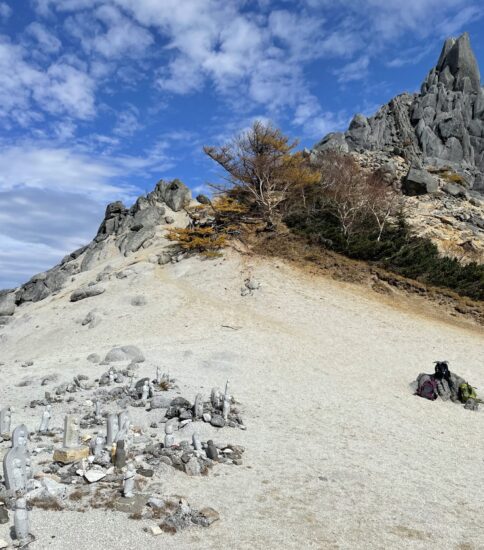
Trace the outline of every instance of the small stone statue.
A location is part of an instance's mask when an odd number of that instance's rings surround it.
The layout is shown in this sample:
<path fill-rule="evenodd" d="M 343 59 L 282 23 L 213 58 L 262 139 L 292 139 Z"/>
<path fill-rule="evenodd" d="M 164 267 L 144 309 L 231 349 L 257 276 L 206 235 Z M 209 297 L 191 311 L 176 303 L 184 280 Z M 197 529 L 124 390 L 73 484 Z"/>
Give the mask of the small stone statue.
<path fill-rule="evenodd" d="M 211 392 L 211 403 L 214 409 L 220 409 L 222 406 L 222 396 L 221 392 L 219 388 L 213 388 Z"/>
<path fill-rule="evenodd" d="M 27 443 L 29 439 L 29 432 L 27 427 L 23 424 L 18 426 L 13 430 L 12 435 L 12 448 L 16 447 L 20 447 L 25 451 L 27 447 Z"/>
<path fill-rule="evenodd" d="M 14 491 L 23 491 L 26 487 L 26 473 L 23 467 L 22 460 L 18 458 L 13 460 L 13 481 L 14 485 L 13 487 Z"/>
<path fill-rule="evenodd" d="M 111 448 L 116 439 L 119 429 L 119 423 L 117 414 L 109 414 L 107 421 L 107 434 L 106 443 L 108 448 Z"/>
<path fill-rule="evenodd" d="M 131 427 L 129 412 L 127 411 L 121 411 L 118 415 L 118 425 L 119 427 L 118 432 L 115 438 L 115 441 L 124 440 L 126 444 L 129 440 L 130 430 L 130 425 Z"/>
<path fill-rule="evenodd" d="M 121 440 L 117 442 L 115 454 L 114 459 L 114 463 L 116 467 L 116 468 L 120 469 L 125 467 L 126 463 L 126 455 L 125 444 L 124 440 Z"/>
<path fill-rule="evenodd" d="M 147 381 L 145 381 L 143 386 L 142 393 L 142 398 L 141 396 L 142 401 L 147 401 L 148 397 L 149 397 L 150 389 L 149 382 Z"/>
<path fill-rule="evenodd" d="M 194 418 L 197 419 L 201 418 L 203 414 L 203 406 L 204 408 L 203 398 L 202 394 L 197 394 L 195 398 L 193 409 Z"/>
<path fill-rule="evenodd" d="M 26 457 L 25 464 L 25 473 L 24 471 L 26 488 L 29 489 L 31 488 L 31 483 L 33 479 L 33 471 L 30 457 Z"/>
<path fill-rule="evenodd" d="M 149 382 L 149 396 L 150 398 L 154 397 L 155 393 L 155 388 L 154 384 L 150 381 Z"/>
<path fill-rule="evenodd" d="M 44 411 L 42 415 L 41 422 L 39 430 L 40 433 L 46 433 L 48 430 L 51 417 L 51 406 L 49 403 Z"/>
<path fill-rule="evenodd" d="M 102 415 L 101 408 L 101 404 L 99 400 L 96 400 L 95 405 L 95 420 L 98 424 L 102 422 Z"/>
<path fill-rule="evenodd" d="M 30 538 L 30 531 L 29 516 L 26 502 L 25 498 L 19 498 L 16 502 L 15 508 L 14 521 L 14 529 L 16 538 L 18 542 L 22 545 L 26 544 Z"/>
<path fill-rule="evenodd" d="M 213 440 L 209 440 L 207 443 L 206 454 L 209 459 L 216 461 L 218 460 L 218 451 L 215 445 L 214 444 Z"/>
<path fill-rule="evenodd" d="M 64 427 L 63 448 L 75 448 L 79 446 L 79 442 L 80 430 L 79 420 L 73 415 L 66 415 L 64 423 Z"/>
<path fill-rule="evenodd" d="M 134 497 L 134 493 L 135 477 L 136 473 L 134 463 L 130 462 L 127 467 L 127 469 L 124 475 L 123 494 L 124 498 L 130 498 Z"/>
<path fill-rule="evenodd" d="M 225 421 L 226 419 L 227 421 L 231 406 L 230 405 L 230 397 L 226 394 L 225 394 L 223 403 L 222 414 L 222 415 Z"/>
<path fill-rule="evenodd" d="M 173 434 L 173 426 L 171 423 L 167 423 L 166 425 L 165 423 L 165 429 L 164 448 L 168 448 L 172 447 L 175 443 L 175 437 Z"/>
<path fill-rule="evenodd" d="M 113 370 L 110 370 L 109 373 L 109 383 L 112 384 L 115 382 L 115 374 Z"/>
<path fill-rule="evenodd" d="M 192 437 L 192 441 L 194 449 L 198 452 L 202 451 L 202 446 L 200 438 L 198 434 L 198 433 L 195 432 Z"/>
<path fill-rule="evenodd" d="M 0 410 L 0 435 L 6 434 L 10 435 L 11 427 L 12 411 L 10 407 Z"/>
<path fill-rule="evenodd" d="M 102 453 L 104 449 L 105 441 L 104 437 L 97 435 L 94 440 L 92 447 L 92 452 L 95 457 L 99 457 Z"/>

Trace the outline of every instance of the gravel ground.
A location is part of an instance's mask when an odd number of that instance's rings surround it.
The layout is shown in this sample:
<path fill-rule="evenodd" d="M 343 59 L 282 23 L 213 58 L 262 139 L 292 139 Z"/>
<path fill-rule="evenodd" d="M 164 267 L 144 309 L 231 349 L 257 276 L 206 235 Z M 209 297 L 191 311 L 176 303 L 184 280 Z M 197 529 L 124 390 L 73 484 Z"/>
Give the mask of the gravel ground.
<path fill-rule="evenodd" d="M 433 360 L 448 359 L 452 370 L 484 389 L 484 335 L 479 329 L 462 327 L 386 301 L 363 289 L 307 275 L 280 262 L 241 257 L 229 252 L 224 259 L 203 262 L 195 258 L 162 267 L 140 262 L 136 276 L 106 282 L 106 293 L 72 304 L 67 299 L 72 290 L 94 278 L 92 271 L 80 275 L 65 292 L 43 302 L 20 307 L 13 322 L 0 333 L 1 406 L 15 406 L 14 423 L 24 422 L 35 430 L 42 410 L 25 407 L 31 400 L 41 398 L 48 387 L 40 387 L 41 376 L 57 372 L 60 382 L 80 373 L 98 377 L 107 368 L 89 363 L 85 357 L 94 352 L 103 356 L 114 345 L 137 344 L 148 358 L 140 367 L 140 375 L 153 375 L 156 364 L 177 379 L 182 395 L 191 398 L 200 391 L 208 397 L 212 386 L 223 386 L 228 378 L 234 395 L 239 402 L 248 431 L 227 428 L 221 431 L 202 424 L 201 435 L 245 446 L 243 466 L 217 466 L 208 477 L 191 478 L 171 469 L 160 477 L 165 493 L 184 496 L 196 507 L 212 506 L 222 518 L 208 529 L 194 528 L 175 535 L 152 536 L 143 532 L 144 522 L 129 520 L 124 514 L 94 510 L 85 513 L 32 511 L 32 532 L 38 537 L 31 550 L 56 549 L 180 548 L 207 549 L 215 548 L 462 549 L 484 548 L 481 489 L 484 485 L 484 409 L 474 414 L 453 403 L 431 402 L 413 396 L 409 384 L 419 372 L 432 370 Z M 104 319 L 94 330 L 78 323 L 94 307 Z M 249 275 L 263 285 L 250 296 L 241 297 L 240 288 Z M 59 426 L 72 405 L 62 404 L 53 406 L 53 425 Z M 148 300 L 145 306 L 131 306 L 131 299 L 141 294 Z M 146 421 L 141 411 L 131 409 L 136 424 Z M 29 387 L 16 387 L 25 376 L 36 379 Z M 8 539 L 9 525 L 0 525 L 0 538 Z M 34 360 L 32 367 L 21 368 L 22 361 Z M 125 259 L 109 262 L 116 270 Z M 157 421 L 156 411 L 148 419 Z"/>

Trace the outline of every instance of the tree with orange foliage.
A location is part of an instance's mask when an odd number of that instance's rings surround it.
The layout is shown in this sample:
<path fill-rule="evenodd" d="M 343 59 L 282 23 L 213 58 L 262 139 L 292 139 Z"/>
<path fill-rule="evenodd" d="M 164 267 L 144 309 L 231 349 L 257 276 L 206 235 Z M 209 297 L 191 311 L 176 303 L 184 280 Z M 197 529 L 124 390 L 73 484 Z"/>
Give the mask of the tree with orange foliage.
<path fill-rule="evenodd" d="M 319 181 L 321 175 L 312 168 L 300 152 L 292 152 L 297 145 L 296 141 L 292 142 L 279 129 L 257 120 L 249 130 L 239 135 L 227 144 L 220 147 L 204 147 L 204 152 L 227 172 L 225 186 L 214 186 L 217 190 L 237 199 L 237 201 L 250 207 L 251 211 L 265 221 L 269 227 L 273 227 L 276 220 L 276 212 L 281 203 L 287 199 L 289 191 L 297 187 L 305 187 Z"/>

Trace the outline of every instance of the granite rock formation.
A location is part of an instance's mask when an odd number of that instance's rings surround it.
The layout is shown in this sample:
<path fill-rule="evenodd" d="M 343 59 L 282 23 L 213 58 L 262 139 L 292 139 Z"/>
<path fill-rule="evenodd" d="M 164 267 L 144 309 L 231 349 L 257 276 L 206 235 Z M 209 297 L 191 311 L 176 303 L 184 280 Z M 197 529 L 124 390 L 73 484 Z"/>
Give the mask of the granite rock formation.
<path fill-rule="evenodd" d="M 112 203 L 107 206 L 104 218 L 94 239 L 87 245 L 64 257 L 60 264 L 45 272 L 36 275 L 18 289 L 0 291 L 0 317 L 13 316 L 17 305 L 27 302 L 37 302 L 60 291 L 68 280 L 77 273 L 88 270 L 101 260 L 120 254 L 127 256 L 149 245 L 156 234 L 156 229 L 167 224 L 165 216 L 168 212 L 179 212 L 187 206 L 191 199 L 191 193 L 188 187 L 178 180 L 168 182 L 160 180 L 154 190 L 145 196 L 140 196 L 132 207 L 128 208 L 120 201 Z M 78 293 L 84 297 L 94 289 L 89 288 Z"/>
<path fill-rule="evenodd" d="M 330 148 L 336 148 L 346 152 L 380 151 L 403 157 L 415 168 L 430 166 L 437 168 L 449 168 L 462 177 L 466 187 L 474 192 L 484 193 L 484 89 L 481 85 L 479 68 L 470 44 L 469 34 L 465 33 L 457 39 L 451 38 L 446 40 L 436 67 L 430 70 L 422 85 L 420 93 L 399 95 L 381 108 L 374 116 L 368 118 L 360 113 L 355 116 L 346 132 L 329 134 L 315 146 L 314 153 Z"/>

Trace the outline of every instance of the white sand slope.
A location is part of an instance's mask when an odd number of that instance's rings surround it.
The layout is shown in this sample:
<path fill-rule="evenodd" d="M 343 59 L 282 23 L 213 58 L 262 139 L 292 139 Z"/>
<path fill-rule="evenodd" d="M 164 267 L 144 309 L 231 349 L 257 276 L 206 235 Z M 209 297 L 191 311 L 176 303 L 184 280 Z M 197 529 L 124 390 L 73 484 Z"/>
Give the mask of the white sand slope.
<path fill-rule="evenodd" d="M 434 359 L 448 359 L 452 369 L 484 391 L 484 333 L 393 308 L 357 288 L 305 275 L 282 263 L 241 257 L 229 252 L 223 260 L 203 262 L 195 258 L 161 267 L 146 263 L 138 264 L 138 276 L 108 281 L 106 293 L 77 303 L 68 303 L 70 291 L 93 278 L 93 272 L 83 273 L 65 292 L 39 303 L 20 307 L 14 322 L 2 331 L 0 404 L 17 406 L 15 419 L 35 428 L 41 410 L 26 407 L 29 400 L 42 397 L 45 389 L 38 382 L 22 389 L 15 386 L 22 378 L 57 373 L 66 381 L 81 372 L 96 377 L 107 368 L 86 362 L 88 353 L 105 354 L 113 345 L 134 344 L 143 350 L 148 360 L 139 371 L 151 375 L 154 364 L 176 377 L 186 397 L 201 391 L 208 396 L 211 387 L 229 380 L 247 425 L 247 432 L 227 428 L 219 432 L 203 424 L 202 438 L 208 435 L 247 447 L 242 466 L 219 466 L 207 477 L 192 478 L 173 470 L 163 480 L 167 494 L 183 494 L 194 506 L 213 506 L 222 518 L 208 529 L 195 528 L 173 536 L 152 537 L 142 531 L 143 522 L 128 520 L 124 514 L 96 511 L 83 514 L 33 511 L 32 530 L 38 539 L 31 549 L 110 549 L 121 548 L 208 549 L 215 548 L 462 549 L 484 549 L 484 408 L 475 414 L 454 403 L 432 402 L 413 396 L 409 384 L 419 372 L 432 370 Z M 96 307 L 105 317 L 99 326 L 91 330 L 76 322 Z M 240 297 L 240 286 L 249 274 L 263 284 L 252 296 Z M 146 295 L 148 305 L 134 308 L 129 300 L 136 295 Z M 67 404 L 54 408 L 54 425 L 60 425 Z M 1 525 L 0 538 L 7 538 L 8 525 Z M 25 360 L 35 361 L 27 370 L 19 366 Z"/>

